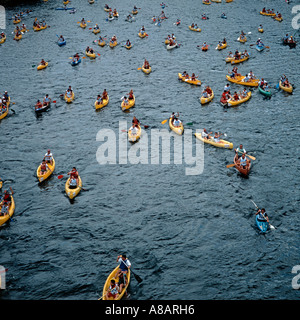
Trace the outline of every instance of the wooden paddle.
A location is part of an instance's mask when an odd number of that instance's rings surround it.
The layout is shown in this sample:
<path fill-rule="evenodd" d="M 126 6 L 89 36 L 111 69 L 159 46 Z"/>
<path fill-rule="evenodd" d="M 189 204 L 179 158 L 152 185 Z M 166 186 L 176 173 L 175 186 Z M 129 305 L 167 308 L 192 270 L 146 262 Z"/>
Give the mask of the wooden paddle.
<path fill-rule="evenodd" d="M 233 164 L 226 165 L 227 168 L 230 168 L 235 166 L 234 162 Z"/>

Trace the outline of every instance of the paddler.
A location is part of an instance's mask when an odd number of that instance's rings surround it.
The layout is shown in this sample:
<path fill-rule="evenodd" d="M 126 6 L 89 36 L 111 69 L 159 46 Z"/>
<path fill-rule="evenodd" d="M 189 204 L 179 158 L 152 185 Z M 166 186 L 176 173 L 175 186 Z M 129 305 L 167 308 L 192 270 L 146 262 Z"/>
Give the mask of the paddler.
<path fill-rule="evenodd" d="M 134 116 L 132 121 L 132 125 L 135 126 L 141 125 L 140 124 L 140 123 L 138 119 Z"/>
<path fill-rule="evenodd" d="M 77 186 L 78 184 L 78 177 L 79 175 L 77 170 L 76 167 L 73 167 L 71 171 L 66 174 L 70 175 L 70 179 L 72 178 L 76 179 Z"/>
<path fill-rule="evenodd" d="M 43 105 L 45 106 L 50 104 L 51 100 L 51 97 L 50 99 L 48 94 L 46 94 L 43 100 Z"/>
<path fill-rule="evenodd" d="M 267 221 L 269 224 L 269 219 L 267 214 L 264 208 L 260 209 L 258 209 L 258 211 L 254 214 L 257 215 L 258 215 L 258 220 L 263 221 Z"/>
<path fill-rule="evenodd" d="M 115 301 L 119 296 L 119 288 L 117 284 L 115 283 L 115 279 L 111 279 L 109 288 L 108 289 L 105 295 L 106 299 L 109 300 L 109 298 L 113 298 Z"/>
<path fill-rule="evenodd" d="M 99 95 L 97 95 L 96 103 L 99 105 L 100 104 L 102 104 L 103 100 L 103 98 Z"/>
<path fill-rule="evenodd" d="M 143 69 L 149 69 L 150 67 L 149 62 L 145 59 L 143 67 L 145 68 Z"/>
<path fill-rule="evenodd" d="M 50 149 L 48 149 L 46 155 L 45 153 L 44 159 L 46 162 L 47 163 L 51 163 L 49 164 L 53 165 L 53 156 Z"/>
<path fill-rule="evenodd" d="M 4 194 L 0 203 L 0 205 L 5 204 L 9 206 L 11 203 L 11 197 L 14 193 L 11 187 L 10 186 L 10 191 L 12 192 L 7 191 L 9 190 L 4 190 Z"/>
<path fill-rule="evenodd" d="M 237 160 L 237 163 L 241 166 L 245 168 L 247 165 L 247 164 L 251 162 L 251 160 L 246 158 L 246 156 L 244 152 L 241 157 Z"/>
<path fill-rule="evenodd" d="M 43 107 L 41 106 L 43 106 L 41 101 L 39 100 L 38 99 L 35 106 L 35 110 L 37 110 L 41 108 Z"/>
<path fill-rule="evenodd" d="M 240 144 L 239 147 L 236 148 L 235 151 L 238 157 L 240 157 L 243 155 L 241 154 L 246 154 L 246 150 L 244 149 L 242 144 Z"/>
<path fill-rule="evenodd" d="M 102 98 L 103 100 L 107 100 L 108 96 L 108 94 L 105 88 L 102 94 Z"/>
<path fill-rule="evenodd" d="M 40 65 L 46 65 L 46 63 L 43 58 L 40 63 Z"/>
<path fill-rule="evenodd" d="M 130 100 L 134 99 L 133 90 L 131 89 L 128 95 L 128 99 Z"/>
<path fill-rule="evenodd" d="M 117 262 L 120 264 L 118 269 L 115 275 L 115 277 L 119 277 L 117 276 L 121 273 L 126 276 L 131 266 L 131 264 L 129 260 L 126 256 L 127 255 L 123 254 L 117 257 Z"/>
<path fill-rule="evenodd" d="M 213 138 L 216 143 L 220 143 L 220 138 L 222 134 L 218 132 L 215 132 L 214 137 Z"/>
<path fill-rule="evenodd" d="M 48 171 L 46 170 L 50 170 L 45 160 L 43 160 L 40 166 L 40 174 L 43 175 Z"/>
<path fill-rule="evenodd" d="M 210 134 L 213 132 L 208 133 L 207 129 L 204 128 L 201 134 L 201 137 L 204 139 L 211 139 L 211 138 Z"/>

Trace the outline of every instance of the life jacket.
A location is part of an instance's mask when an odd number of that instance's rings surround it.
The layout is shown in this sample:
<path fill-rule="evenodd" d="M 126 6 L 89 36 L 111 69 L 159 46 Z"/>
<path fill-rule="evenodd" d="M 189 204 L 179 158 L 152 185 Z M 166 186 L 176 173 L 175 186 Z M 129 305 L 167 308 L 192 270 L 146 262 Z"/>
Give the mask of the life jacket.
<path fill-rule="evenodd" d="M 118 290 L 116 284 L 113 288 L 110 284 L 109 290 L 112 295 L 114 295 L 118 294 Z"/>

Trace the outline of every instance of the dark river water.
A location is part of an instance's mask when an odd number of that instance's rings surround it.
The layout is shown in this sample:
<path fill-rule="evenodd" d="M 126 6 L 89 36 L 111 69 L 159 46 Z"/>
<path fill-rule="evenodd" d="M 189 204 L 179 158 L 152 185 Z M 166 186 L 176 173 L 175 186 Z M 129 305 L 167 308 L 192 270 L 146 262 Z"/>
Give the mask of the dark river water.
<path fill-rule="evenodd" d="M 231 3 L 205 5 L 200 1 L 170 1 L 164 10 L 167 18 L 160 27 L 152 23 L 152 17 L 161 14 L 160 1 L 109 1 L 110 7 L 118 9 L 119 20 L 108 21 L 103 2 L 97 1 L 91 6 L 88 1 L 72 0 L 71 6 L 77 9 L 75 14 L 54 9 L 62 6 L 62 1 L 49 1 L 6 8 L 7 40 L 0 48 L 0 92 L 8 91 L 13 103 L 11 114 L 0 122 L 0 177 L 5 180 L 2 191 L 11 186 L 15 193 L 16 208 L 13 220 L 0 228 L 1 265 L 6 269 L 6 289 L 1 291 L 1 299 L 95 300 L 99 298 L 106 278 L 115 267 L 117 254 L 126 253 L 132 264 L 132 270 L 144 280 L 139 284 L 133 276 L 129 288 L 130 300 L 229 299 L 298 299 L 299 291 L 292 288 L 292 268 L 300 263 L 299 246 L 299 96 L 299 48 L 291 49 L 281 44 L 281 37 L 287 33 L 292 35 L 297 31 L 292 28 L 292 5 L 283 1 L 246 1 L 235 0 Z M 194 175 L 186 175 L 187 159 L 178 164 L 151 163 L 150 130 L 168 129 L 168 124 L 160 124 L 177 110 L 184 124 L 194 133 L 204 127 L 211 131 L 222 131 L 235 147 L 242 143 L 249 154 L 256 157 L 248 178 L 244 178 L 233 168 L 225 168 L 233 161 L 234 151 L 204 145 L 204 172 Z M 230 50 L 249 50 L 250 59 L 237 67 L 242 75 L 252 70 L 257 77 L 267 79 L 273 91 L 272 99 L 267 99 L 253 88 L 251 100 L 235 108 L 224 109 L 219 102 L 230 66 L 224 60 Z M 146 126 L 143 137 L 148 137 L 148 145 L 141 140 L 134 147 L 145 146 L 149 156 L 146 163 L 121 162 L 118 146 L 127 142 L 127 135 L 119 125 L 119 121 L 127 121 L 128 127 L 134 115 Z M 42 186 L 37 183 L 36 170 L 49 147 L 56 160 L 55 172 Z M 71 203 L 64 190 L 67 173 L 75 165 L 82 179 L 84 189 Z M 14 26 L 10 18 L 14 13 L 28 8 L 34 11 L 23 19 L 29 30 L 18 43 L 12 39 Z M 99 164 L 96 151 L 104 145 L 100 138 L 104 131 L 116 137 L 105 144 L 116 150 L 115 163 Z M 267 210 L 271 224 L 277 228 L 262 235 L 255 226 L 255 208 L 250 199 Z M 97 37 L 90 30 L 98 22 L 102 36 L 117 36 L 120 44 L 113 49 L 92 43 Z M 77 52 L 83 55 L 86 46 L 91 46 L 100 54 L 95 60 L 85 59 L 76 67 L 71 67 L 69 58 Z M 57 103 L 39 117 L 34 114 L 34 103 L 48 94 Z M 185 71 L 199 76 L 203 86 L 197 87 L 177 81 L 177 73 Z M 274 88 L 282 74 L 286 74 L 295 87 L 293 95 Z M 121 111 L 121 98 L 131 90 L 135 93 L 136 105 L 126 113 Z M 202 106 L 198 100 L 205 85 L 210 85 L 216 94 L 212 103 Z M 96 112 L 94 106 L 95 99 L 106 88 L 110 98 L 108 106 Z M 284 19 L 281 23 L 259 14 L 263 6 L 280 11 Z M 173 32 L 181 47 L 166 51 L 164 39 Z M 50 28 L 33 33 L 32 25 L 35 17 L 46 20 Z M 72 104 L 66 104 L 61 96 L 71 84 L 76 98 Z M 136 4 L 140 9 L 135 22 L 126 22 L 125 17 Z M 256 51 L 253 45 L 259 36 L 269 48 L 261 52 Z M 152 73 L 146 75 L 139 69 L 146 57 L 152 67 Z M 214 49 L 225 36 L 228 42 L 227 49 L 220 51 Z M 49 62 L 48 68 L 37 72 L 36 67 L 42 58 Z M 249 39 L 244 45 L 236 41 L 242 29 Z M 55 42 L 61 33 L 66 39 L 67 45 L 60 48 Z M 193 22 L 202 28 L 202 32 L 192 32 L 187 28 Z M 81 29 L 77 23 L 83 18 L 90 21 L 86 30 Z M 144 25 L 149 37 L 138 38 L 138 30 Z M 210 49 L 204 53 L 196 47 L 206 41 Z M 123 46 L 128 38 L 134 47 L 127 51 Z M 209 20 L 201 20 L 202 13 L 207 13 Z M 232 90 L 241 90 L 240 86 L 232 84 Z M 261 23 L 265 33 L 256 31 Z M 197 140 L 192 136 L 194 154 Z M 137 151 L 128 143 L 125 149 Z M 182 19 L 179 27 L 174 24 L 177 19 Z M 220 18 L 222 12 L 227 14 L 227 19 Z"/>

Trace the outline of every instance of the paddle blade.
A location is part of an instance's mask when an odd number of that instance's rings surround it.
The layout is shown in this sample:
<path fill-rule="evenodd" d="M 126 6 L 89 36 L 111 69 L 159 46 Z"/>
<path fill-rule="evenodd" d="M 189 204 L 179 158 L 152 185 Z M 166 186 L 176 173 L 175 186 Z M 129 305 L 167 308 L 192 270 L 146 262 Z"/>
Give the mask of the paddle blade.
<path fill-rule="evenodd" d="M 246 156 L 253 160 L 255 160 L 257 159 L 253 156 L 246 154 Z"/>
<path fill-rule="evenodd" d="M 233 164 L 226 165 L 227 168 L 230 168 L 235 166 L 234 162 Z"/>
<path fill-rule="evenodd" d="M 141 70 L 143 68 L 140 67 L 136 70 Z"/>
<path fill-rule="evenodd" d="M 161 124 L 165 124 L 169 119 L 166 119 L 162 121 Z"/>
<path fill-rule="evenodd" d="M 143 280 L 136 274 L 134 274 L 135 279 L 139 282 L 137 283 L 141 283 Z"/>
<path fill-rule="evenodd" d="M 56 178 L 61 179 L 63 178 L 63 175 L 60 175 Z"/>

